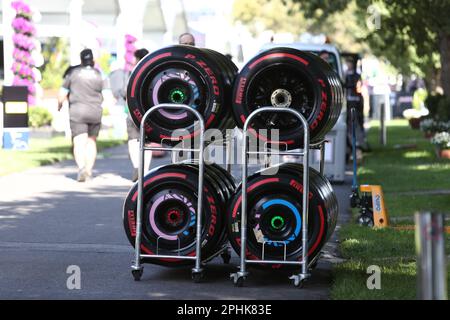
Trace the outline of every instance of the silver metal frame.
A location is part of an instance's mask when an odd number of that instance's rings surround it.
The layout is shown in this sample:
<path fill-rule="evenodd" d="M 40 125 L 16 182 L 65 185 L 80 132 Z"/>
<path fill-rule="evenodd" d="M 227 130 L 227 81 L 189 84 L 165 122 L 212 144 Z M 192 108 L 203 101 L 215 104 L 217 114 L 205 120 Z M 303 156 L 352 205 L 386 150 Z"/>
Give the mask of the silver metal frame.
<path fill-rule="evenodd" d="M 434 212 L 417 212 L 415 215 L 415 221 L 416 225 L 415 229 L 417 264 L 417 298 L 421 300 L 448 300 L 447 281 L 447 257 L 445 251 L 445 214 Z"/>
<path fill-rule="evenodd" d="M 321 142 L 319 146 L 320 154 L 319 171 L 322 176 L 324 175 L 325 157 L 325 149 L 327 141 L 325 140 Z"/>
<path fill-rule="evenodd" d="M 243 132 L 242 173 L 242 188 L 241 219 L 241 247 L 239 271 L 230 275 L 235 285 L 241 286 L 249 273 L 246 268 L 247 263 L 252 264 L 274 264 L 297 265 L 301 266 L 301 273 L 292 275 L 290 279 L 294 281 L 294 285 L 298 286 L 302 285 L 304 281 L 310 277 L 308 259 L 308 228 L 309 190 L 309 149 L 311 148 L 310 141 L 309 126 L 307 121 L 301 113 L 290 108 L 262 107 L 252 112 L 246 120 L 243 128 Z M 272 260 L 257 260 L 250 260 L 246 259 L 247 230 L 247 189 L 248 167 L 248 156 L 251 154 L 265 154 L 270 155 L 268 151 L 248 152 L 248 128 L 253 119 L 259 114 L 264 112 L 281 113 L 289 113 L 299 119 L 303 128 L 303 135 L 304 143 L 303 152 L 278 152 L 279 155 L 286 154 L 303 157 L 303 185 L 302 208 L 302 261 L 286 261 L 286 258 L 280 261 Z M 318 147 L 321 151 L 320 171 L 323 172 L 324 167 L 323 162 L 325 141 L 323 141 L 313 147 Z"/>
<path fill-rule="evenodd" d="M 201 233 L 202 223 L 203 201 L 204 164 L 204 141 L 205 125 L 203 117 L 199 112 L 187 105 L 179 104 L 159 104 L 149 109 L 144 115 L 141 121 L 140 132 L 140 154 L 139 163 L 137 213 L 135 248 L 135 259 L 132 267 L 132 272 L 138 272 L 142 273 L 143 269 L 141 262 L 141 258 L 173 258 L 187 260 L 195 260 L 195 266 L 192 270 L 192 274 L 202 274 L 203 270 L 201 267 L 202 262 L 201 257 Z M 144 176 L 144 155 L 146 150 L 153 151 L 177 151 L 190 152 L 194 153 L 198 152 L 199 156 L 199 162 L 198 195 L 196 225 L 196 256 L 164 255 L 156 254 L 149 255 L 141 253 L 142 222 L 144 194 L 143 195 L 144 184 L 143 180 Z M 145 124 L 150 115 L 160 109 L 183 109 L 191 113 L 197 118 L 199 125 L 199 145 L 198 149 L 192 148 L 185 148 L 145 147 Z"/>
<path fill-rule="evenodd" d="M 307 241 L 308 237 L 308 212 L 309 200 L 307 196 L 309 192 L 309 149 L 320 149 L 320 171 L 323 175 L 324 163 L 324 151 L 326 140 L 313 145 L 309 144 L 309 128 L 306 120 L 301 113 L 293 109 L 270 107 L 265 107 L 257 110 L 251 114 L 245 122 L 243 131 L 244 143 L 242 158 L 242 197 L 241 248 L 240 271 L 231 275 L 236 285 L 241 278 L 245 279 L 248 274 L 246 270 L 246 264 L 264 263 L 271 264 L 302 265 L 301 273 L 290 276 L 296 286 L 302 284 L 310 275 L 308 271 L 309 264 L 307 255 L 308 245 Z M 195 260 L 195 266 L 192 270 L 192 275 L 203 274 L 201 251 L 201 236 L 203 201 L 204 163 L 204 155 L 205 143 L 204 139 L 205 129 L 205 124 L 201 114 L 187 105 L 171 104 L 160 104 L 149 109 L 142 118 L 140 129 L 140 152 L 139 163 L 137 213 L 135 248 L 135 258 L 132 267 L 132 273 L 138 272 L 141 277 L 143 270 L 141 258 L 173 258 L 187 260 Z M 303 156 L 303 179 L 304 189 L 302 205 L 302 217 L 303 221 L 302 230 L 302 242 L 303 248 L 302 261 L 286 261 L 286 256 L 283 261 L 265 260 L 245 260 L 245 252 L 247 237 L 247 186 L 248 164 L 248 154 L 263 154 L 269 157 L 274 152 L 266 150 L 262 152 L 248 152 L 248 128 L 251 121 L 257 114 L 265 112 L 283 112 L 292 114 L 300 120 L 304 130 L 304 147 L 303 152 L 283 152 L 277 151 L 278 155 L 287 155 Z M 178 255 L 160 255 L 158 242 L 157 246 L 157 254 L 141 254 L 142 220 L 143 213 L 144 155 L 146 150 L 153 151 L 186 152 L 199 153 L 199 170 L 196 233 L 196 256 L 180 256 L 178 251 Z M 199 149 L 193 148 L 145 147 L 145 124 L 150 115 L 160 109 L 183 109 L 191 113 L 197 118 L 200 127 L 199 136 Z M 225 143 L 227 159 L 227 171 L 231 173 L 231 169 L 228 153 L 231 147 L 231 137 L 227 136 Z M 229 254 L 230 248 L 229 243 L 206 261 L 208 261 L 221 254 Z M 309 263 L 311 264 L 317 260 L 318 256 Z"/>

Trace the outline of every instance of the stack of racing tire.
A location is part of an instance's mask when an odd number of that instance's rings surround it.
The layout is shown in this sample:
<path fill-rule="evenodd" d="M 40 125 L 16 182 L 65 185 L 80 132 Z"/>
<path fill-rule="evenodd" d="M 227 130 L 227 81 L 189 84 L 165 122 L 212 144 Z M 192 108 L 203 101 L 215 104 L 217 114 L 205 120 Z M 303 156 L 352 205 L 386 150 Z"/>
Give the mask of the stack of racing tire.
<path fill-rule="evenodd" d="M 286 163 L 279 166 L 276 174 L 266 174 L 267 170 L 273 171 L 274 168 L 269 168 L 256 173 L 249 177 L 247 181 L 247 259 L 254 260 L 262 260 L 264 251 L 264 260 L 279 261 L 300 261 L 302 257 L 302 207 L 303 185 L 303 166 L 299 164 Z M 319 253 L 334 231 L 337 222 L 338 208 L 337 199 L 330 184 L 327 179 L 314 169 L 309 168 L 309 190 L 308 233 L 308 257 L 309 261 L 313 260 Z M 241 209 L 242 199 L 241 186 L 238 187 L 228 207 L 228 229 L 229 241 L 236 252 L 240 255 L 241 245 Z M 280 268 L 288 265 L 274 264 L 259 264 L 258 266 L 265 267 Z"/>
<path fill-rule="evenodd" d="M 130 77 L 127 90 L 127 104 L 134 123 L 139 127 L 143 116 L 146 111 L 157 104 L 167 103 L 188 105 L 199 112 L 205 121 L 205 129 L 216 128 L 222 130 L 233 128 L 234 124 L 231 113 L 231 96 L 232 86 L 237 73 L 237 68 L 231 60 L 223 55 L 212 50 L 196 48 L 191 46 L 176 45 L 159 50 L 144 57 L 135 68 Z M 178 143 L 180 137 L 174 133 L 182 130 L 187 133 L 181 137 L 187 139 L 196 137 L 199 132 L 194 126 L 194 117 L 186 111 L 170 111 L 162 109 L 151 119 L 145 125 L 146 138 L 150 141 L 155 142 Z"/>
<path fill-rule="evenodd" d="M 321 142 L 339 118 L 344 98 L 341 80 L 328 64 L 315 55 L 290 48 L 277 48 L 260 53 L 247 63 L 240 72 L 230 59 L 212 50 L 177 45 L 162 49 L 145 56 L 133 71 L 128 84 L 127 101 L 133 121 L 139 128 L 143 115 L 152 107 L 161 103 L 184 104 L 196 109 L 205 120 L 205 129 L 215 128 L 223 131 L 237 126 L 242 128 L 249 115 L 257 109 L 266 106 L 295 109 L 303 114 L 309 125 L 311 143 Z M 144 258 L 144 262 L 176 267 L 192 265 L 193 261 L 177 259 L 176 256 L 195 256 L 198 176 L 199 166 L 194 162 L 164 165 L 150 171 L 144 178 L 141 251 L 146 254 L 175 255 L 174 259 Z M 268 175 L 264 169 L 248 177 L 248 204 L 247 259 L 261 260 L 264 245 L 265 259 L 299 261 L 302 255 L 301 226 L 307 222 L 302 221 L 303 166 L 295 163 L 286 163 L 278 166 L 276 174 Z M 229 241 L 236 252 L 240 255 L 241 186 L 237 187 L 231 174 L 216 164 L 205 165 L 201 252 L 203 260 L 216 256 Z M 309 178 L 308 255 L 311 260 L 318 254 L 334 231 L 338 213 L 337 199 L 328 180 L 314 169 L 309 168 Z M 185 112 L 160 109 L 144 126 L 146 141 L 173 145 L 181 139 L 192 139 L 200 133 L 194 125 L 194 117 Z M 303 147 L 303 134 L 299 120 L 284 114 L 261 114 L 250 125 L 256 138 L 265 142 L 281 144 L 290 150 Z M 127 195 L 124 205 L 123 220 L 126 233 L 131 245 L 135 245 L 138 188 L 136 183 Z M 279 140 L 271 141 L 270 129 L 279 129 Z M 173 134 L 184 129 L 185 135 Z M 277 269 L 281 265 L 270 265 Z"/>
<path fill-rule="evenodd" d="M 325 136 L 334 126 L 340 114 L 344 96 L 341 82 L 338 76 L 326 62 L 316 55 L 289 48 L 274 48 L 258 55 L 247 63 L 236 78 L 233 93 L 233 113 L 237 125 L 242 128 L 246 120 L 252 112 L 263 106 L 270 106 L 282 108 L 292 108 L 300 112 L 308 122 L 311 143 L 317 143 L 323 140 Z M 303 165 L 285 162 L 277 167 L 276 174 L 267 174 L 269 170 L 274 173 L 273 167 L 256 173 L 247 179 L 247 259 L 260 261 L 264 250 L 264 260 L 281 261 L 299 261 L 302 257 L 302 223 Z M 337 199 L 328 180 L 314 169 L 309 168 L 308 260 L 312 261 L 319 253 L 335 229 L 338 212 Z M 288 114 L 259 114 L 250 126 L 249 132 L 266 143 L 279 144 L 281 149 L 292 150 L 303 146 L 303 130 L 299 120 Z M 229 241 L 237 253 L 241 253 L 240 242 L 241 201 L 241 185 L 236 191 L 228 207 L 228 229 Z M 278 129 L 279 141 L 272 141 L 269 136 L 260 133 L 270 132 L 270 129 Z M 275 264 L 271 265 L 261 264 L 260 266 L 279 268 L 287 265 Z"/>
<path fill-rule="evenodd" d="M 141 244 L 141 252 L 150 255 L 154 254 L 165 255 L 195 256 L 197 206 L 198 170 L 198 164 L 183 164 L 165 165 L 154 169 L 144 177 L 144 207 L 142 221 L 143 226 Z M 234 179 L 224 169 L 217 165 L 206 165 L 204 179 L 204 203 L 202 215 L 202 257 L 206 260 L 222 251 L 227 242 L 225 209 L 235 189 Z M 127 196 L 124 205 L 124 225 L 127 236 L 131 244 L 135 244 L 136 231 L 137 197 L 137 184 L 135 184 Z M 190 260 L 172 259 L 145 259 L 141 261 L 168 266 L 184 266 L 193 264 Z"/>
<path fill-rule="evenodd" d="M 237 72 L 237 68 L 232 61 L 223 55 L 212 50 L 195 48 L 191 46 L 178 45 L 161 49 L 144 57 L 135 68 L 130 77 L 127 90 L 127 103 L 134 123 L 140 127 L 144 113 L 155 105 L 166 103 L 187 105 L 199 112 L 205 121 L 205 129 L 215 128 L 223 131 L 235 127 L 231 112 L 231 95 L 233 82 Z M 181 163 L 161 166 L 152 170 L 144 178 L 144 204 L 142 229 L 141 250 L 144 254 L 153 255 L 196 256 L 196 229 L 199 165 L 195 163 Z M 202 237 L 201 255 L 204 261 L 223 250 L 227 242 L 225 209 L 235 189 L 235 182 L 229 173 L 217 165 L 206 165 L 204 172 L 204 202 L 202 216 Z M 160 109 L 145 124 L 145 141 L 174 145 L 182 140 L 195 140 L 199 133 L 198 128 L 194 126 L 194 116 L 183 110 Z M 131 244 L 135 245 L 138 188 L 136 183 L 130 191 L 124 203 L 123 220 L 127 236 Z M 174 259 L 144 258 L 143 262 L 153 263 L 168 266 L 180 266 L 193 265 L 191 260 Z"/>
<path fill-rule="evenodd" d="M 246 120 L 251 113 L 262 106 L 270 106 L 295 109 L 305 117 L 309 125 L 311 143 L 319 142 L 324 139 L 325 135 L 331 130 L 339 117 L 344 99 L 343 89 L 339 77 L 328 64 L 316 55 L 289 48 L 274 48 L 258 55 L 247 63 L 236 78 L 233 93 L 233 113 L 236 124 L 242 128 Z M 302 127 L 297 119 L 288 114 L 267 114 L 258 116 L 250 126 L 256 129 L 279 129 L 279 143 L 283 148 L 292 149 L 301 147 L 303 143 Z M 269 138 L 253 131 L 257 138 L 265 141 Z"/>

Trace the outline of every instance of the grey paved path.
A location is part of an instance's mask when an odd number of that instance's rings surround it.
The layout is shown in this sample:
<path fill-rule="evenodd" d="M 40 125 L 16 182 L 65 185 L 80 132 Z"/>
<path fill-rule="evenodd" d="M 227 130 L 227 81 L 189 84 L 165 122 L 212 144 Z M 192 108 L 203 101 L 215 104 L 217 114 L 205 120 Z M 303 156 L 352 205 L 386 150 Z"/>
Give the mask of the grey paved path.
<path fill-rule="evenodd" d="M 190 280 L 190 270 L 175 270 L 146 264 L 142 282 L 134 282 L 129 271 L 133 253 L 123 231 L 121 218 L 122 202 L 132 184 L 129 178 L 131 170 L 124 145 L 106 151 L 110 156 L 98 160 L 93 180 L 83 184 L 75 181 L 76 173 L 74 162 L 67 161 L 0 178 L 0 299 L 32 299 L 36 298 L 51 299 L 327 299 L 331 280 L 331 263 L 335 255 L 335 238 L 327 248 L 326 258 L 321 260 L 306 288 L 301 290 L 294 288 L 288 279 L 289 273 L 274 273 L 269 276 L 264 271 L 253 271 L 244 288 L 235 288 L 228 279 L 229 272 L 234 271 L 239 259 L 234 255 L 230 265 L 223 265 L 220 259 L 216 259 L 207 266 L 205 283 L 195 284 Z M 68 290 L 66 286 L 67 277 L 66 270 L 71 264 L 81 267 L 81 290 Z M 349 184 L 335 186 L 341 204 L 341 213 L 347 213 Z M 153 161 L 153 166 L 161 164 L 166 160 Z"/>

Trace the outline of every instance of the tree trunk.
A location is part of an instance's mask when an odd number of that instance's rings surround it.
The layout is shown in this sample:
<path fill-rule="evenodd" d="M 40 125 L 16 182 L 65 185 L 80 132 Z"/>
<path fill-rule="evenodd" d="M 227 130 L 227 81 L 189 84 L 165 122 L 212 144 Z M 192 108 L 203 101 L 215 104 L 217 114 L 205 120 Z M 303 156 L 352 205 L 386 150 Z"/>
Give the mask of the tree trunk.
<path fill-rule="evenodd" d="M 442 33 L 439 37 L 439 45 L 441 60 L 441 84 L 445 95 L 450 97 L 450 34 Z"/>

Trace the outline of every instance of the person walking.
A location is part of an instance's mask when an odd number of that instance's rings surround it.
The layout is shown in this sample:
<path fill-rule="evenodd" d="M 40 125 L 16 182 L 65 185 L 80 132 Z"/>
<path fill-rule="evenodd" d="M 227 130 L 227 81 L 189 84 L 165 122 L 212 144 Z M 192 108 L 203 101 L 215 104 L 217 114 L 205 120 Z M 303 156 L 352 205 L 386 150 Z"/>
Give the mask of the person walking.
<path fill-rule="evenodd" d="M 58 112 L 62 108 L 64 101 L 68 99 L 69 105 L 69 111 L 70 127 L 72 135 L 74 157 L 78 168 L 78 174 L 77 181 L 83 182 L 92 177 L 92 171 L 96 160 L 97 152 L 97 148 L 96 141 L 101 127 L 102 109 L 104 83 L 100 71 L 94 68 L 94 61 L 92 49 L 83 49 L 80 54 L 81 64 L 68 71 L 66 75 L 58 97 Z"/>
<path fill-rule="evenodd" d="M 353 58 L 347 58 L 346 63 L 345 80 L 344 85 L 346 90 L 347 112 L 347 146 L 348 150 L 347 154 L 350 155 L 352 146 L 352 128 L 353 124 L 350 110 L 354 108 L 355 114 L 356 145 L 358 154 L 362 151 L 367 152 L 371 150 L 368 144 L 364 124 L 364 104 L 363 97 L 361 93 L 362 81 L 360 73 L 357 70 L 357 61 Z"/>
<path fill-rule="evenodd" d="M 128 143 L 128 152 L 133 168 L 131 179 L 134 183 L 138 178 L 139 152 L 139 130 L 136 126 L 131 118 L 126 102 L 126 95 L 128 80 L 131 73 L 123 69 L 118 69 L 110 74 L 109 79 L 112 94 L 116 100 L 116 104 L 124 106 L 124 110 L 128 114 L 126 120 Z M 135 65 L 150 52 L 144 48 L 135 51 L 134 54 L 135 59 L 134 64 Z M 144 166 L 145 170 L 148 170 L 152 157 L 152 151 L 145 151 L 145 161 Z"/>

